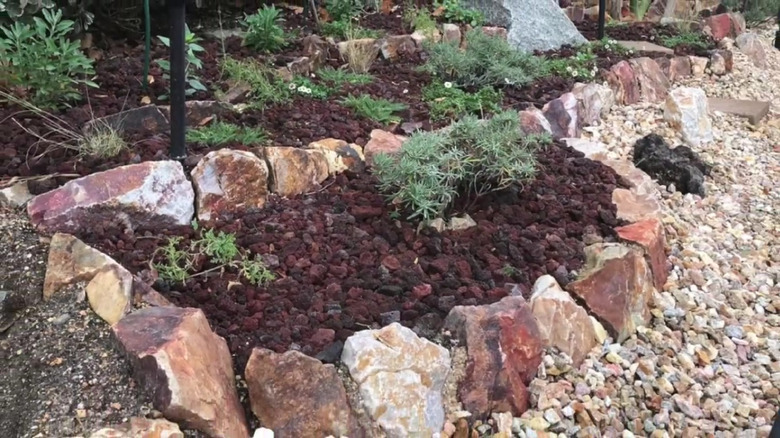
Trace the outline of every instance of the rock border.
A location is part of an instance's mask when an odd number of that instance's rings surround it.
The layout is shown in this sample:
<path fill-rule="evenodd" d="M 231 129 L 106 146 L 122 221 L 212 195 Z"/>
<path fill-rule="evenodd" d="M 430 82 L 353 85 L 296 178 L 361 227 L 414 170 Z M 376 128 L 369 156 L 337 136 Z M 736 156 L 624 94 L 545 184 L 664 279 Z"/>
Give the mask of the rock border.
<path fill-rule="evenodd" d="M 546 132 L 592 159 L 610 167 L 630 184 L 630 189 L 616 189 L 612 195 L 618 217 L 631 223 L 616 229 L 620 243 L 595 242 L 586 248 L 587 262 L 577 280 L 562 289 L 550 275 L 538 278 L 529 301 L 515 294 L 486 306 L 456 306 L 445 320 L 444 335 L 454 349 L 447 350 L 397 324 L 357 333 L 348 339 L 341 359 L 350 378 L 339 377 L 336 368 L 291 351 L 279 356 L 257 347 L 244 375 L 255 376 L 249 384 L 252 409 L 259 418 L 276 419 L 274 426 L 290 435 L 372 436 L 378 426 L 389 437 L 422 434 L 450 436 L 455 427 L 445 419 L 445 381 L 457 386 L 456 404 L 462 405 L 472 417 L 484 418 L 492 413 L 501 432 L 507 430 L 507 413 L 517 417 L 529 407 L 529 383 L 536 377 L 545 349 L 553 347 L 570 358 L 569 366 L 577 367 L 591 350 L 609 339 L 622 342 L 650 320 L 650 304 L 667 279 L 664 225 L 660 217 L 660 200 L 649 176 L 625 160 L 609 160 L 601 145 L 579 138 L 582 128 L 599 122 L 613 105 L 664 101 L 674 80 L 691 75 L 726 74 L 731 70 L 731 51 L 718 49 L 709 57 L 638 58 L 617 63 L 606 74 L 606 84 L 578 83 L 568 92 L 542 107 L 520 111 L 521 128 L 528 133 Z M 53 232 L 44 289 L 45 300 L 68 284 L 87 281 L 86 294 L 93 310 L 110 324 L 133 364 L 134 373 L 166 418 L 215 436 L 249 436 L 246 418 L 238 400 L 230 355 L 224 340 L 212 331 L 201 310 L 175 306 L 111 258 L 58 229 L 50 219 L 42 228 L 48 199 L 73 199 L 86 178 L 104 178 L 112 171 L 119 182 L 152 166 L 177 168 L 168 175 L 178 185 L 186 176 L 171 161 L 130 165 L 83 177 L 29 201 L 28 212 L 40 231 Z M 264 197 L 246 201 L 246 189 L 235 195 L 220 189 L 236 181 L 286 197 L 311 191 L 329 176 L 346 170 L 363 171 L 377 153 L 393 153 L 401 148 L 406 138 L 376 129 L 364 148 L 336 139 L 322 139 L 303 148 L 270 147 L 251 152 L 223 150 L 209 152 L 192 171 L 194 190 L 173 192 L 182 204 L 197 205 L 198 218 L 211 206 L 220 211 L 263 207 Z M 307 382 L 306 411 L 318 413 L 311 417 L 274 415 L 275 406 L 285 406 L 296 387 L 283 385 L 283 378 L 268 372 L 278 366 Z M 108 191 L 91 195 L 71 212 L 124 205 L 143 210 L 143 196 L 119 198 Z M 419 34 L 385 38 L 380 51 L 384 57 L 419 46 Z M 222 110 L 221 104 L 193 102 L 190 117 L 200 120 Z M 165 108 L 151 107 L 140 112 L 165 124 Z M 443 39 L 453 41 L 461 36 L 445 24 Z M 176 222 L 185 222 L 192 213 L 178 209 Z M 191 364 L 177 360 L 178 355 L 203 358 Z M 132 190 L 142 190 L 154 178 L 146 177 Z M 349 396 L 343 384 L 357 390 L 357 398 Z M 59 209 L 60 217 L 73 226 L 72 218 Z M 327 404 L 317 396 L 330 393 Z M 199 182 L 198 173 L 211 176 Z M 139 218 L 121 217 L 131 223 Z"/>

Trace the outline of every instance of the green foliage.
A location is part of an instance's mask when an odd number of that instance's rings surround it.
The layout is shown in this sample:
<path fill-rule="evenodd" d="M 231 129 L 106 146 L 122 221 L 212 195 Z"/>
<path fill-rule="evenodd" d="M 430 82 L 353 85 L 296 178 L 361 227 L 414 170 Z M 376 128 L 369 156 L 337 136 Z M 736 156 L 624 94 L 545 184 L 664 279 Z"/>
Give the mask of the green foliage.
<path fill-rule="evenodd" d="M 335 20 L 331 22 L 324 22 L 320 24 L 321 33 L 325 36 L 343 40 L 353 38 L 361 39 L 362 38 L 378 38 L 382 36 L 382 32 L 377 30 L 369 29 L 364 28 L 352 23 L 348 18 L 343 20 Z"/>
<path fill-rule="evenodd" d="M 569 78 L 588 79 L 594 78 L 597 72 L 596 57 L 593 53 L 589 45 L 585 45 L 582 49 L 577 52 L 574 56 L 566 58 L 550 59 L 547 63 L 550 73 L 557 76 Z"/>
<path fill-rule="evenodd" d="M 0 83 L 4 83 L 11 88 L 24 89 L 31 103 L 46 109 L 81 98 L 78 87 L 82 85 L 97 87 L 90 77 L 94 74 L 93 61 L 82 54 L 79 41 L 72 41 L 67 37 L 75 25 L 71 20 L 62 20 L 62 12 L 44 9 L 42 13 L 43 17 L 33 17 L 33 25 L 17 21 L 9 26 L 0 26 Z"/>
<path fill-rule="evenodd" d="M 405 7 L 403 18 L 404 24 L 413 31 L 418 31 L 428 38 L 432 38 L 437 29 L 436 22 L 431 15 L 430 11 L 426 8 L 419 9 L 411 3 L 408 3 Z"/>
<path fill-rule="evenodd" d="M 742 12 L 747 22 L 752 23 L 759 22 L 777 15 L 780 8 L 780 0 L 724 0 L 720 3 L 732 10 L 737 10 Z"/>
<path fill-rule="evenodd" d="M 292 93 L 288 86 L 279 75 L 276 71 L 254 59 L 238 60 L 227 56 L 222 62 L 222 68 L 227 77 L 237 82 L 246 84 L 252 89 L 250 97 L 254 106 L 261 108 L 269 104 L 281 103 L 289 101 Z"/>
<path fill-rule="evenodd" d="M 681 45 L 685 45 L 700 49 L 706 49 L 710 46 L 704 38 L 703 34 L 695 32 L 684 32 L 677 35 L 669 37 L 661 37 L 660 40 L 661 44 L 672 49 Z"/>
<path fill-rule="evenodd" d="M 480 11 L 463 7 L 460 3 L 460 0 L 434 0 L 434 8 L 442 10 L 443 16 L 448 22 L 468 24 L 474 27 L 482 26 L 485 22 L 485 17 Z"/>
<path fill-rule="evenodd" d="M 27 17 L 34 15 L 43 10 L 52 8 L 56 6 L 56 2 L 53 0 L 0 0 L 0 13 L 5 12 L 13 21 L 24 16 Z"/>
<path fill-rule="evenodd" d="M 406 105 L 383 99 L 375 99 L 368 95 L 363 94 L 357 97 L 350 95 L 340 102 L 345 106 L 352 109 L 358 116 L 370 119 L 382 124 L 387 124 L 399 122 L 400 118 L 393 113 L 408 109 Z"/>
<path fill-rule="evenodd" d="M 247 27 L 247 31 L 243 43 L 246 46 L 265 52 L 275 52 L 281 49 L 287 45 L 287 39 L 284 30 L 280 24 L 283 20 L 280 16 L 281 11 L 272 6 L 265 5 L 257 13 L 247 16 L 244 23 Z"/>
<path fill-rule="evenodd" d="M 198 91 L 207 91 L 206 87 L 201 81 L 196 71 L 201 69 L 203 66 L 202 62 L 198 57 L 197 53 L 206 51 L 203 47 L 197 44 L 202 40 L 189 30 L 189 27 L 185 25 L 185 39 L 186 61 L 185 71 L 187 87 L 185 93 L 188 97 Z M 170 80 L 170 62 L 167 60 L 157 60 L 156 62 L 164 72 L 163 77 Z M 166 47 L 170 47 L 170 41 L 169 37 L 157 36 Z M 158 97 L 163 100 L 168 98 L 167 94 Z"/>
<path fill-rule="evenodd" d="M 426 44 L 429 59 L 422 69 L 444 80 L 455 82 L 462 86 L 510 85 L 521 86 L 527 84 L 546 73 L 545 60 L 512 48 L 504 39 L 486 35 L 479 29 L 474 29 L 466 33 L 467 47 L 462 51 L 456 43 L 448 42 L 430 43 Z"/>
<path fill-rule="evenodd" d="M 266 131 L 259 127 L 244 127 L 222 122 L 216 122 L 189 130 L 188 129 L 186 138 L 187 142 L 198 143 L 211 146 L 216 146 L 228 143 L 236 143 L 244 145 L 259 145 L 265 143 L 267 139 Z"/>
<path fill-rule="evenodd" d="M 323 84 L 315 83 L 307 77 L 299 76 L 294 78 L 292 82 L 288 86 L 292 92 L 293 89 L 299 94 L 317 99 L 323 100 L 329 97 L 333 93 L 333 89 Z"/>
<path fill-rule="evenodd" d="M 621 55 L 632 54 L 634 51 L 622 45 L 621 45 L 615 40 L 605 37 L 604 39 L 591 42 L 581 48 L 582 51 L 588 51 L 591 53 L 596 50 L 602 50 L 610 52 L 616 54 Z"/>
<path fill-rule="evenodd" d="M 201 238 L 190 242 L 189 248 L 182 248 L 181 237 L 170 237 L 165 245 L 157 250 L 152 258 L 151 264 L 162 280 L 173 283 L 182 283 L 192 277 L 228 268 L 237 269 L 240 275 L 253 285 L 260 285 L 272 281 L 275 277 L 273 273 L 268 270 L 260 257 L 256 255 L 252 258 L 237 246 L 235 234 L 221 232 L 217 234 L 211 229 L 201 233 Z M 196 262 L 201 256 L 205 256 L 215 266 L 207 270 L 194 274 L 190 273 L 195 269 Z M 197 232 L 198 228 L 197 222 L 193 222 L 193 227 Z"/>
<path fill-rule="evenodd" d="M 630 11 L 635 15 L 638 20 L 642 20 L 646 14 L 652 4 L 652 0 L 630 0 Z"/>
<path fill-rule="evenodd" d="M 335 69 L 331 67 L 325 67 L 325 68 L 318 70 L 316 74 L 324 81 L 332 83 L 334 87 L 339 87 L 345 84 L 358 85 L 364 85 L 372 82 L 374 78 L 370 74 L 362 73 L 355 73 L 340 69 Z"/>
<path fill-rule="evenodd" d="M 502 93 L 490 87 L 484 87 L 473 93 L 466 92 L 452 83 L 436 81 L 422 89 L 423 100 L 429 104 L 431 120 L 455 119 L 468 114 L 482 115 L 499 111 L 502 98 Z"/>
<path fill-rule="evenodd" d="M 363 8 L 360 0 L 326 0 L 325 5 L 326 10 L 333 21 L 348 21 L 362 12 Z"/>
<path fill-rule="evenodd" d="M 490 192 L 502 190 L 533 177 L 535 170 L 535 150 L 538 145 L 549 141 L 548 137 L 524 136 L 520 129 L 518 112 L 512 110 L 496 113 L 491 119 L 483 121 L 474 116 L 467 116 L 444 130 L 435 132 L 417 132 L 410 137 L 396 156 L 381 154 L 375 157 L 374 173 L 378 180 L 378 188 L 387 195 L 392 203 L 397 203 L 411 210 L 410 219 L 418 218 L 429 220 L 444 215 L 457 199 L 478 197 Z"/>

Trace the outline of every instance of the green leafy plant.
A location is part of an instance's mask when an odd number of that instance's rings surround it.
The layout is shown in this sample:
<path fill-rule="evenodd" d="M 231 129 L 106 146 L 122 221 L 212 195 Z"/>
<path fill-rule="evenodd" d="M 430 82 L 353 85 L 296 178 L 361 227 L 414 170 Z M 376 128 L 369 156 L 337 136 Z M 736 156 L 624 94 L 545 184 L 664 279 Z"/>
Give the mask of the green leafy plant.
<path fill-rule="evenodd" d="M 447 118 L 454 119 L 470 114 L 482 115 L 499 111 L 502 98 L 502 93 L 490 87 L 484 87 L 473 93 L 467 92 L 449 82 L 435 81 L 422 89 L 422 98 L 429 105 L 431 120 L 439 120 Z"/>
<path fill-rule="evenodd" d="M 205 145 L 216 146 L 228 143 L 238 143 L 244 145 L 259 145 L 267 142 L 267 134 L 261 127 L 245 127 L 223 122 L 215 122 L 210 124 L 192 129 L 187 131 L 186 138 L 187 142 L 200 143 Z"/>
<path fill-rule="evenodd" d="M 220 231 L 219 234 L 215 234 L 213 230 L 207 230 L 202 234 L 202 238 L 194 244 L 206 255 L 210 257 L 215 263 L 222 264 L 228 264 L 232 262 L 240 252 L 236 244 L 236 239 L 235 235 L 226 233 Z"/>
<path fill-rule="evenodd" d="M 685 45 L 704 50 L 710 46 L 704 37 L 703 34 L 695 32 L 686 32 L 673 36 L 669 36 L 661 37 L 660 40 L 661 44 L 665 46 L 673 49 L 681 45 Z"/>
<path fill-rule="evenodd" d="M 292 91 L 276 71 L 254 59 L 238 60 L 228 57 L 222 61 L 221 66 L 226 76 L 230 79 L 236 82 L 245 84 L 251 88 L 250 98 L 254 106 L 261 108 L 270 104 L 281 103 L 289 101 L 292 95 Z"/>
<path fill-rule="evenodd" d="M 616 40 L 605 37 L 604 39 L 595 41 L 581 47 L 580 51 L 586 51 L 589 53 L 593 53 L 593 51 L 598 50 L 608 51 L 609 52 L 620 55 L 633 54 L 633 50 L 630 49 L 618 43 Z"/>
<path fill-rule="evenodd" d="M 475 199 L 487 193 L 505 189 L 533 177 L 535 170 L 535 152 L 538 146 L 550 141 L 548 137 L 524 136 L 520 129 L 518 112 L 511 110 L 496 113 L 491 119 L 483 121 L 474 116 L 467 116 L 443 130 L 435 132 L 416 132 L 408 139 L 399 153 L 394 156 L 382 154 L 375 157 L 374 174 L 378 179 L 378 188 L 387 195 L 392 203 L 407 208 L 412 212 L 407 219 L 419 218 L 427 221 L 445 215 L 455 201 L 462 198 Z"/>
<path fill-rule="evenodd" d="M 591 50 L 590 46 L 586 45 L 573 56 L 567 58 L 549 59 L 548 66 L 551 74 L 562 77 L 580 79 L 590 79 L 595 77 L 597 72 L 596 57 Z"/>
<path fill-rule="evenodd" d="M 515 275 L 519 272 L 519 270 L 513 266 L 509 264 L 505 264 L 501 271 L 504 276 L 509 278 Z"/>
<path fill-rule="evenodd" d="M 460 2 L 460 0 L 434 0 L 434 8 L 440 11 L 443 17 L 450 22 L 468 24 L 474 27 L 481 26 L 485 23 L 485 17 L 480 11 L 463 7 Z"/>
<path fill-rule="evenodd" d="M 198 91 L 207 91 L 206 87 L 201 81 L 196 71 L 201 69 L 203 65 L 197 54 L 206 50 L 198 44 L 202 40 L 189 30 L 189 27 L 185 25 L 185 55 L 186 60 L 185 71 L 187 87 L 185 93 L 188 97 Z M 163 77 L 170 80 L 170 62 L 167 60 L 157 60 L 156 62 L 164 72 Z M 170 47 L 170 38 L 158 35 L 159 40 L 167 47 Z M 160 99 L 167 99 L 168 95 L 161 95 Z"/>
<path fill-rule="evenodd" d="M 724 0 L 720 3 L 732 10 L 741 11 L 748 23 L 756 23 L 775 16 L 777 15 L 780 8 L 780 0 Z"/>
<path fill-rule="evenodd" d="M 630 0 L 630 10 L 638 20 L 642 20 L 646 14 L 652 4 L 652 0 Z"/>
<path fill-rule="evenodd" d="M 0 13 L 6 13 L 13 21 L 24 16 L 29 17 L 45 9 L 49 9 L 56 6 L 56 2 L 53 0 L 0 0 Z"/>
<path fill-rule="evenodd" d="M 357 39 L 370 38 L 376 39 L 382 36 L 384 33 L 378 30 L 364 28 L 356 24 L 350 19 L 345 19 L 341 20 L 335 20 L 331 22 L 324 22 L 320 24 L 320 31 L 324 36 L 342 40 L 357 38 Z"/>
<path fill-rule="evenodd" d="M 521 86 L 529 83 L 535 79 L 546 74 L 545 60 L 512 48 L 504 39 L 487 35 L 479 29 L 475 29 L 466 33 L 467 47 L 462 51 L 456 43 L 448 42 L 430 43 L 426 44 L 429 59 L 422 69 L 446 81 L 456 82 L 460 86 L 512 85 Z"/>
<path fill-rule="evenodd" d="M 267 268 L 261 257 L 256 255 L 253 259 L 243 258 L 240 264 L 240 274 L 252 284 L 257 286 L 267 284 L 275 279 L 274 273 L 267 269 Z"/>
<path fill-rule="evenodd" d="M 293 80 L 289 85 L 290 90 L 294 90 L 299 94 L 321 100 L 328 98 L 333 93 L 333 89 L 323 84 L 315 83 L 310 79 L 302 76 L 294 77 Z"/>
<path fill-rule="evenodd" d="M 317 71 L 317 74 L 323 81 L 331 83 L 335 87 L 339 87 L 345 84 L 360 85 L 371 83 L 374 79 L 370 74 L 362 73 L 355 73 L 340 69 L 335 69 L 331 67 L 326 67 Z"/>
<path fill-rule="evenodd" d="M 272 6 L 265 5 L 256 13 L 246 17 L 244 23 L 247 27 L 246 34 L 244 38 L 243 44 L 254 49 L 266 52 L 275 52 L 283 48 L 287 45 L 287 39 L 284 30 L 281 25 L 284 20 L 280 17 L 281 11 Z"/>
<path fill-rule="evenodd" d="M 183 283 L 189 276 L 189 272 L 192 268 L 193 260 L 189 253 L 179 248 L 182 238 L 177 236 L 169 238 L 165 246 L 158 249 L 154 254 L 161 253 L 163 261 L 158 263 L 152 263 L 153 268 L 157 271 L 159 275 L 163 280 L 171 282 L 179 282 Z"/>
<path fill-rule="evenodd" d="M 0 82 L 10 88 L 22 90 L 32 104 L 44 108 L 51 108 L 81 98 L 78 87 L 84 85 L 97 88 L 91 77 L 94 73 L 93 61 L 82 54 L 79 41 L 72 41 L 67 37 L 73 29 L 74 21 L 62 20 L 62 12 L 58 10 L 42 9 L 43 18 L 34 16 L 32 25 L 18 21 L 8 26 L 0 26 Z"/>
<path fill-rule="evenodd" d="M 362 4 L 360 0 L 326 0 L 325 5 L 326 10 L 333 21 L 348 21 L 362 12 L 363 10 Z"/>
<path fill-rule="evenodd" d="M 363 94 L 357 97 L 350 95 L 341 101 L 343 105 L 353 110 L 358 116 L 370 119 L 382 124 L 398 123 L 401 119 L 393 113 L 407 109 L 406 105 L 394 102 L 384 99 L 375 99 L 368 95 Z"/>
<path fill-rule="evenodd" d="M 418 31 L 428 38 L 432 38 L 437 30 L 436 22 L 431 15 L 430 11 L 426 8 L 417 8 L 413 3 L 408 2 L 404 10 L 403 19 L 405 26 L 413 31 Z"/>

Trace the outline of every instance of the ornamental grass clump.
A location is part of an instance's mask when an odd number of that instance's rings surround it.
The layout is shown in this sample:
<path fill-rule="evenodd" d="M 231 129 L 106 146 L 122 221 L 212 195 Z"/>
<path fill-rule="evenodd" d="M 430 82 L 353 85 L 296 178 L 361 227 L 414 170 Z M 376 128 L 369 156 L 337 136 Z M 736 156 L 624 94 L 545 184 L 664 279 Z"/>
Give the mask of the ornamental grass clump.
<path fill-rule="evenodd" d="M 480 29 L 475 29 L 465 33 L 466 47 L 462 51 L 457 43 L 449 42 L 429 43 L 425 46 L 430 58 L 422 69 L 436 76 L 442 80 L 454 82 L 461 86 L 493 86 L 510 85 L 521 86 L 547 74 L 547 68 L 544 59 L 512 48 L 507 41 L 501 38 L 487 35 Z"/>
<path fill-rule="evenodd" d="M 408 219 L 421 219 L 426 221 L 446 215 L 457 200 L 474 200 L 488 193 L 503 190 L 534 177 L 536 166 L 535 154 L 538 147 L 549 142 L 549 136 L 527 136 L 520 131 L 518 112 L 511 110 L 497 113 L 490 120 L 480 120 L 475 116 L 467 116 L 443 130 L 435 132 L 419 132 L 412 135 L 404 144 L 400 152 L 394 156 L 381 154 L 375 157 L 374 173 L 378 180 L 378 188 L 387 195 L 391 202 L 409 210 Z"/>

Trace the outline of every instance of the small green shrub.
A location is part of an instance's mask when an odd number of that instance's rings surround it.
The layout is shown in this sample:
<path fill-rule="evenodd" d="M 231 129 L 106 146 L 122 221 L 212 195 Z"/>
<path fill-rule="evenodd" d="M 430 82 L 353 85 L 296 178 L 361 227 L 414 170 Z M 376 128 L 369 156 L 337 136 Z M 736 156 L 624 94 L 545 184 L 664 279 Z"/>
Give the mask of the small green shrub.
<path fill-rule="evenodd" d="M 638 20 L 642 20 L 648 11 L 652 3 L 652 0 L 630 0 L 630 10 L 635 16 Z"/>
<path fill-rule="evenodd" d="M 321 69 L 316 73 L 322 80 L 333 84 L 334 87 L 339 87 L 345 84 L 360 85 L 371 83 L 374 78 L 370 74 L 362 73 L 355 73 L 340 69 L 335 69 L 331 67 L 326 67 Z"/>
<path fill-rule="evenodd" d="M 634 51 L 620 44 L 615 40 L 605 37 L 604 39 L 591 42 L 581 47 L 581 51 L 586 51 L 590 53 L 596 50 L 602 50 L 610 52 L 616 54 L 621 55 L 632 54 Z"/>
<path fill-rule="evenodd" d="M 32 25 L 17 21 L 9 26 L 0 26 L 0 83 L 4 83 L 10 88 L 18 88 L 24 90 L 30 103 L 43 108 L 52 108 L 80 98 L 78 86 L 98 87 L 90 78 L 94 73 L 93 61 L 82 54 L 79 41 L 72 41 L 67 37 L 75 25 L 71 20 L 62 20 L 62 12 L 44 9 L 42 13 L 43 17 L 34 17 Z"/>
<path fill-rule="evenodd" d="M 243 44 L 256 50 L 267 52 L 275 52 L 283 48 L 287 45 L 287 39 L 284 30 L 280 24 L 284 21 L 280 16 L 281 11 L 272 6 L 265 5 L 257 13 L 247 16 L 244 23 L 248 27 L 244 39 Z"/>
<path fill-rule="evenodd" d="M 417 132 L 410 137 L 396 156 L 381 154 L 375 157 L 374 174 L 378 179 L 378 187 L 391 201 L 411 210 L 408 219 L 420 218 L 427 221 L 445 215 L 455 201 L 461 198 L 472 199 L 494 191 L 502 190 L 531 178 L 535 173 L 535 151 L 538 145 L 549 141 L 548 137 L 525 136 L 521 133 L 518 113 L 512 110 L 496 113 L 490 120 L 482 121 L 473 116 L 467 116 L 444 130 L 436 132 Z"/>
<path fill-rule="evenodd" d="M 375 99 L 368 95 L 363 94 L 357 97 L 351 95 L 343 99 L 341 103 L 345 106 L 353 110 L 358 116 L 370 119 L 382 124 L 387 124 L 399 122 L 400 118 L 393 113 L 408 109 L 406 105 L 383 99 Z"/>
<path fill-rule="evenodd" d="M 566 58 L 550 59 L 547 64 L 551 74 L 562 77 L 580 79 L 590 79 L 595 77 L 597 72 L 596 57 L 591 51 L 589 46 L 585 46 L 584 48 L 577 52 L 575 56 Z"/>
<path fill-rule="evenodd" d="M 267 142 L 267 134 L 262 128 L 256 127 L 243 127 L 223 122 L 216 122 L 208 125 L 189 130 L 187 131 L 186 142 L 199 143 L 211 146 L 216 146 L 228 143 L 236 143 L 244 145 L 259 145 Z"/>
<path fill-rule="evenodd" d="M 771 17 L 777 16 L 780 5 L 780 0 L 724 0 L 720 3 L 732 10 L 736 10 L 742 12 L 747 22 L 752 23 L 759 22 Z"/>
<path fill-rule="evenodd" d="M 383 33 L 377 30 L 363 28 L 355 24 L 351 23 L 351 20 L 338 20 L 330 22 L 325 22 L 320 24 L 320 28 L 321 32 L 324 36 L 342 40 L 349 39 L 350 37 L 359 39 L 364 38 L 380 38 Z"/>
<path fill-rule="evenodd" d="M 434 9 L 440 9 L 444 18 L 450 22 L 468 24 L 474 27 L 482 26 L 485 22 L 485 17 L 480 11 L 463 7 L 460 2 L 460 0 L 434 0 Z"/>
<path fill-rule="evenodd" d="M 56 6 L 56 2 L 53 0 L 0 0 L 0 13 L 7 13 L 9 18 L 15 20 L 23 17 L 30 17 L 45 9 L 49 9 Z"/>
<path fill-rule="evenodd" d="M 299 76 L 294 78 L 292 82 L 288 86 L 290 90 L 294 90 L 299 94 L 317 99 L 323 100 L 329 97 L 335 90 L 323 84 L 315 83 L 313 81 L 305 77 Z"/>
<path fill-rule="evenodd" d="M 185 71 L 187 86 L 185 92 L 188 97 L 198 91 L 207 91 L 206 87 L 201 81 L 196 71 L 201 69 L 203 65 L 197 54 L 206 50 L 198 44 L 202 39 L 190 31 L 188 26 L 185 24 L 185 39 L 186 61 Z M 157 60 L 156 62 L 164 72 L 163 77 L 170 80 L 170 62 L 167 60 Z M 170 47 L 170 41 L 169 37 L 157 36 L 166 47 Z M 169 95 L 163 95 L 158 97 L 163 100 L 167 99 Z"/>
<path fill-rule="evenodd" d="M 264 107 L 270 104 L 281 103 L 289 101 L 292 93 L 288 86 L 276 71 L 254 59 L 238 60 L 227 56 L 222 62 L 221 66 L 227 77 L 239 83 L 243 83 L 249 86 L 252 90 L 250 96 L 253 105 L 260 108 Z"/>
<path fill-rule="evenodd" d="M 432 38 L 437 29 L 436 22 L 431 15 L 430 11 L 426 8 L 418 8 L 410 3 L 406 5 L 404 12 L 403 19 L 405 26 L 413 31 L 418 31 L 428 38 Z"/>
<path fill-rule="evenodd" d="M 493 113 L 499 111 L 502 98 L 502 93 L 490 87 L 484 87 L 473 93 L 469 93 L 448 82 L 436 81 L 422 89 L 422 98 L 429 105 L 431 120 L 456 119 L 465 115 L 472 114 L 484 116 L 485 113 Z"/>
<path fill-rule="evenodd" d="M 274 280 L 275 278 L 274 274 L 266 267 L 264 262 L 261 257 L 256 255 L 253 259 L 244 258 L 241 262 L 240 267 L 240 274 L 252 284 L 256 286 L 266 284 Z"/>
<path fill-rule="evenodd" d="M 325 8 L 328 14 L 333 21 L 348 21 L 359 14 L 363 11 L 361 0 L 326 0 L 325 4 Z"/>
<path fill-rule="evenodd" d="M 521 86 L 529 83 L 535 79 L 546 74 L 545 60 L 512 48 L 509 43 L 501 38 L 488 36 L 479 29 L 475 29 L 466 33 L 467 46 L 464 50 L 460 49 L 456 43 L 447 42 L 431 43 L 426 44 L 429 59 L 422 69 L 446 81 L 456 82 L 460 86 L 514 85 Z"/>
<path fill-rule="evenodd" d="M 702 34 L 694 32 L 687 32 L 669 37 L 661 37 L 660 40 L 662 45 L 673 49 L 681 45 L 685 45 L 704 50 L 708 48 L 709 45 Z"/>

